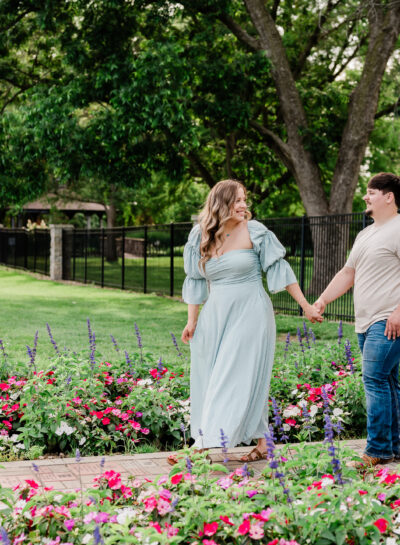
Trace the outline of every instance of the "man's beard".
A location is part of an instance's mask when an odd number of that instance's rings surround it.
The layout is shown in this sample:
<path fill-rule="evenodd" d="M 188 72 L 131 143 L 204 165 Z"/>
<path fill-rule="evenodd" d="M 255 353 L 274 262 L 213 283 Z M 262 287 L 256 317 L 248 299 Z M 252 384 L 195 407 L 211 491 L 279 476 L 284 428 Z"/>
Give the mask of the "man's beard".
<path fill-rule="evenodd" d="M 372 215 L 372 210 L 370 209 L 366 209 L 365 211 L 365 215 L 369 217 L 373 216 Z"/>

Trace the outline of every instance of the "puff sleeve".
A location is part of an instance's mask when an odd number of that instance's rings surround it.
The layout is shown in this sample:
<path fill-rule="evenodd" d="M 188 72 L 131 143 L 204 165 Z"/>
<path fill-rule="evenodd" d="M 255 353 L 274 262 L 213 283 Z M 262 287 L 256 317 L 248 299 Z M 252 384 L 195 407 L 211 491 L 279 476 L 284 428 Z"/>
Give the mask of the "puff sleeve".
<path fill-rule="evenodd" d="M 199 266 L 201 233 L 200 226 L 196 225 L 191 231 L 184 249 L 184 268 L 186 275 L 182 290 L 182 299 L 188 304 L 202 304 L 208 298 L 208 289 L 206 280 L 201 273 Z"/>
<path fill-rule="evenodd" d="M 285 249 L 274 234 L 258 221 L 252 220 L 248 223 L 250 237 L 255 251 L 259 256 L 261 266 L 264 272 L 266 273 L 268 288 L 271 293 L 276 293 L 285 289 L 286 286 L 297 282 L 296 277 L 288 262 L 283 259 L 286 253 Z"/>

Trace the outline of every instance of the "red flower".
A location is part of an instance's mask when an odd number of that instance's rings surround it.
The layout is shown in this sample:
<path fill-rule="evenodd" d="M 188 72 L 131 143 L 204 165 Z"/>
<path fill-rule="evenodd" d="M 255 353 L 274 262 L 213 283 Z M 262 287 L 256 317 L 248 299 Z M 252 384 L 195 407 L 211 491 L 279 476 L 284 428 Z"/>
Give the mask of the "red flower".
<path fill-rule="evenodd" d="M 104 415 L 103 412 L 104 411 L 98 411 L 94 413 L 98 419 L 102 419 Z"/>
<path fill-rule="evenodd" d="M 204 523 L 203 529 L 204 535 L 208 536 L 212 536 L 213 535 L 217 532 L 218 528 L 218 522 L 214 522 L 210 523 Z"/>
<path fill-rule="evenodd" d="M 285 421 L 285 423 L 291 426 L 295 426 L 296 424 L 296 420 L 292 418 L 287 418 Z"/>
<path fill-rule="evenodd" d="M 220 520 L 224 522 L 229 525 L 234 526 L 234 523 L 232 522 L 228 516 L 220 516 Z"/>
<path fill-rule="evenodd" d="M 39 488 L 39 484 L 37 483 L 33 480 L 25 479 L 25 481 L 30 487 L 34 489 L 38 489 Z"/>
<path fill-rule="evenodd" d="M 242 522 L 238 528 L 238 532 L 240 535 L 244 535 L 248 533 L 250 529 L 250 521 L 247 519 Z"/>
<path fill-rule="evenodd" d="M 149 522 L 149 526 L 153 527 L 160 535 L 162 532 L 161 528 L 159 524 L 160 523 L 155 522 L 151 522 L 153 521 Z"/>
<path fill-rule="evenodd" d="M 104 425 L 106 425 L 110 423 L 110 419 L 108 418 L 103 418 L 102 423 Z"/>
<path fill-rule="evenodd" d="M 183 478 L 183 473 L 179 473 L 177 474 L 172 476 L 171 479 L 171 483 L 174 484 L 178 484 Z"/>
<path fill-rule="evenodd" d="M 360 495 L 364 495 L 368 494 L 368 492 L 364 490 L 358 490 L 358 492 Z"/>
<path fill-rule="evenodd" d="M 388 525 L 388 521 L 385 519 L 382 518 L 378 519 L 373 523 L 378 529 L 381 533 L 384 533 L 386 530 Z"/>

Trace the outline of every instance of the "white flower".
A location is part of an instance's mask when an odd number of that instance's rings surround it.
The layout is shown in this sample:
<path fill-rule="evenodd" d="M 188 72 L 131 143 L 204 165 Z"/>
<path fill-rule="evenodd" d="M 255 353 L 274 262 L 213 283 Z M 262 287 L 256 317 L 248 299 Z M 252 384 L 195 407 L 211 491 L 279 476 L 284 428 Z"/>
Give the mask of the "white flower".
<path fill-rule="evenodd" d="M 79 442 L 80 447 L 81 446 L 86 442 L 86 438 L 84 437 L 82 437 Z"/>
<path fill-rule="evenodd" d="M 82 539 L 82 543 L 86 545 L 87 544 L 91 541 L 93 537 L 92 534 L 87 533 L 87 534 L 84 535 Z"/>
<path fill-rule="evenodd" d="M 17 443 L 19 444 L 15 444 L 14 447 L 22 450 L 25 449 L 25 445 L 22 443 Z"/>
<path fill-rule="evenodd" d="M 385 545 L 398 545 L 398 540 L 397 542 L 396 538 L 391 537 L 387 537 Z"/>
<path fill-rule="evenodd" d="M 137 512 L 136 510 L 129 508 L 125 508 L 121 510 L 120 509 L 117 516 L 117 520 L 118 524 L 124 525 L 126 522 L 131 520 L 136 517 Z"/>
<path fill-rule="evenodd" d="M 289 424 L 283 423 L 283 425 L 282 426 L 284 431 L 290 431 L 291 428 Z"/>
<path fill-rule="evenodd" d="M 318 411 L 318 407 L 316 405 L 312 405 L 309 410 L 309 412 L 312 419 L 316 414 Z"/>
<path fill-rule="evenodd" d="M 144 386 L 152 384 L 154 382 L 150 379 L 140 379 L 139 378 L 138 383 L 140 386 Z"/>
<path fill-rule="evenodd" d="M 9 441 L 15 442 L 19 440 L 19 435 L 17 434 L 13 434 L 9 439 L 11 440 Z"/>
<path fill-rule="evenodd" d="M 56 435 L 60 436 L 65 433 L 66 435 L 70 435 L 74 432 L 76 428 L 69 426 L 65 421 L 61 421 L 60 425 L 55 431 Z"/>
<path fill-rule="evenodd" d="M 297 416 L 301 413 L 301 409 L 299 407 L 295 406 L 291 407 L 289 407 L 284 410 L 283 413 L 283 417 L 286 418 Z"/>
<path fill-rule="evenodd" d="M 343 410 L 339 408 L 334 408 L 333 412 L 333 416 L 337 417 L 343 414 Z"/>

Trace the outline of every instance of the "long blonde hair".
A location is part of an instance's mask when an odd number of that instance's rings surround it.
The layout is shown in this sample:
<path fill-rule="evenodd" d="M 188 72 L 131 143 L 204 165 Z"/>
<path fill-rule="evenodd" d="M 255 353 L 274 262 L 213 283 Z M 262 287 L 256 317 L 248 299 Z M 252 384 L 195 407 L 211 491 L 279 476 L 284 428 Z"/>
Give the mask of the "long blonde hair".
<path fill-rule="evenodd" d="M 242 183 L 235 180 L 227 179 L 219 182 L 213 187 L 208 195 L 205 205 L 199 216 L 199 221 L 202 235 L 202 239 L 200 245 L 200 252 L 201 256 L 200 263 L 204 269 L 205 264 L 211 257 L 211 252 L 214 246 L 217 253 L 223 242 L 222 236 L 226 222 L 232 218 L 232 207 L 236 199 L 240 187 L 246 196 L 246 190 Z M 246 219 L 251 219 L 251 213 L 246 210 Z"/>

